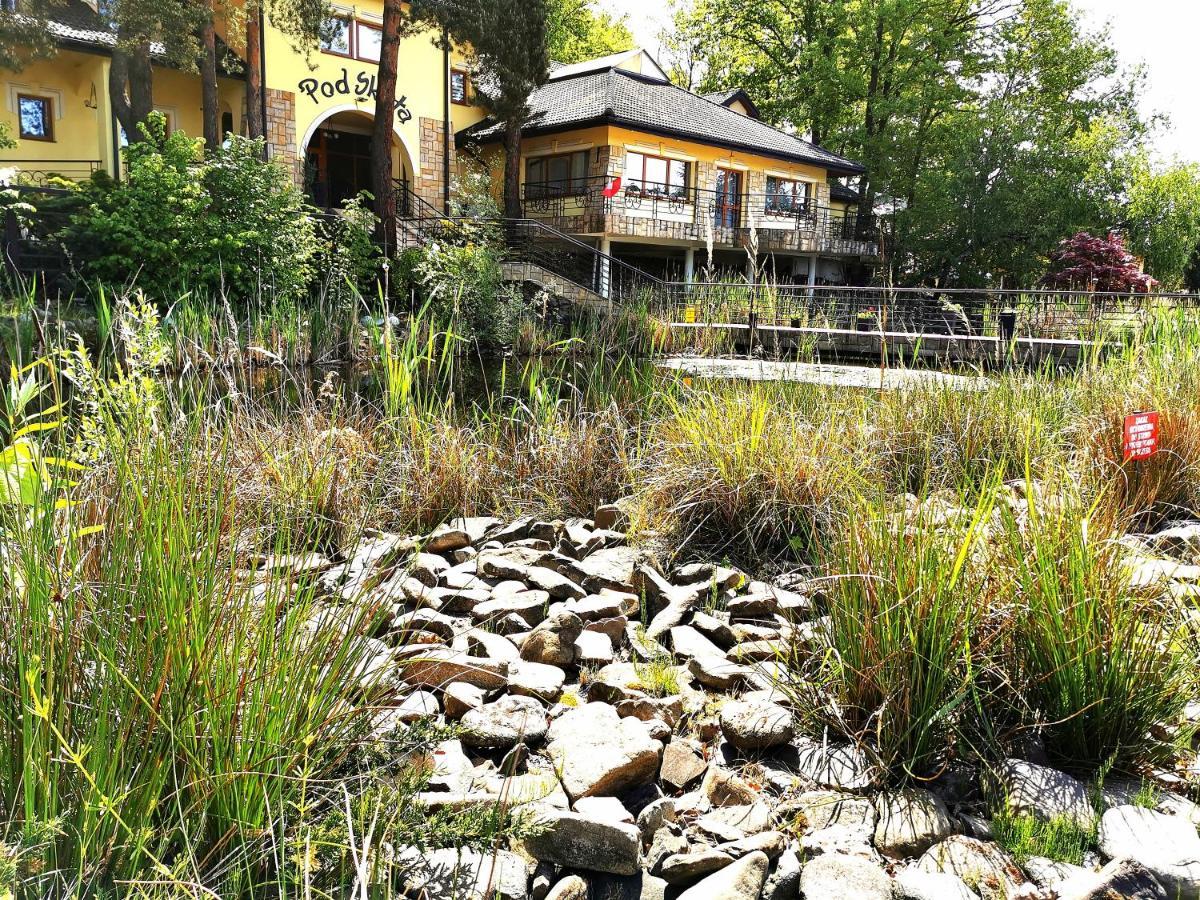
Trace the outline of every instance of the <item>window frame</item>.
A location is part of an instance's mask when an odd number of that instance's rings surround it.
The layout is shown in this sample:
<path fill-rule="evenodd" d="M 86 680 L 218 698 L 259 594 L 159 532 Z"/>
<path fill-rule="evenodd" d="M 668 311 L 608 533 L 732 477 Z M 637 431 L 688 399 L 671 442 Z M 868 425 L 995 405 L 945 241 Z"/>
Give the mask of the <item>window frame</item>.
<path fill-rule="evenodd" d="M 581 149 L 528 157 L 525 162 L 525 199 L 544 199 L 579 196 L 586 193 L 591 161 L 591 149 Z M 550 163 L 556 160 L 566 160 L 568 174 L 566 178 L 551 181 L 548 177 Z M 584 160 L 584 174 L 580 176 L 572 175 L 573 160 L 581 156 Z M 540 165 L 544 174 L 541 179 L 531 179 L 531 170 L 535 164 Z"/>
<path fill-rule="evenodd" d="M 351 44 L 351 55 L 355 60 L 372 64 L 379 65 L 382 55 L 382 47 L 383 31 L 382 26 L 357 18 L 353 20 L 353 38 Z M 378 32 L 380 41 L 380 57 L 373 59 L 362 55 L 358 32 L 363 28 Z"/>
<path fill-rule="evenodd" d="M 344 52 L 319 45 L 320 52 L 329 55 L 345 59 L 356 59 L 356 36 L 358 20 L 352 15 L 335 14 L 327 18 L 331 20 L 337 20 L 347 23 L 347 50 Z"/>
<path fill-rule="evenodd" d="M 794 218 L 803 218 L 811 216 L 812 212 L 811 208 L 814 197 L 814 183 L 803 178 L 774 175 L 768 175 L 766 179 L 766 187 L 763 206 L 764 215 Z M 777 200 L 773 206 L 773 199 L 790 196 L 792 205 L 786 209 L 779 206 Z M 803 199 L 798 199 L 796 188 L 801 186 L 805 189 Z M 790 185 L 792 189 L 789 195 L 778 188 L 782 185 Z M 777 184 L 776 190 L 772 191 L 769 186 L 773 179 Z"/>
<path fill-rule="evenodd" d="M 17 92 L 16 97 L 17 103 L 18 139 L 50 143 L 56 142 L 55 113 L 54 98 L 45 95 L 22 92 Z M 26 100 L 41 102 L 44 108 L 43 121 L 46 128 L 46 134 L 41 136 L 31 135 L 24 133 L 21 115 L 21 103 Z"/>
<path fill-rule="evenodd" d="M 625 162 L 625 182 L 627 191 L 639 196 L 661 199 L 686 200 L 690 189 L 693 167 L 690 161 L 667 157 L 635 150 L 627 150 Z M 666 182 L 648 182 L 646 178 L 647 164 L 649 160 L 663 162 L 666 167 Z M 683 182 L 676 192 L 671 181 L 672 164 L 683 165 Z M 641 157 L 641 171 L 639 177 L 634 177 L 630 164 L 630 157 L 635 155 Z M 651 183 L 666 190 L 656 190 L 646 187 Z"/>
<path fill-rule="evenodd" d="M 450 71 L 450 86 L 449 90 L 451 103 L 456 105 L 467 106 L 471 105 L 469 88 L 470 82 L 469 72 L 465 69 L 457 67 L 452 67 Z M 456 76 L 461 76 L 462 80 L 462 95 L 461 99 L 455 99 L 454 82 Z"/>

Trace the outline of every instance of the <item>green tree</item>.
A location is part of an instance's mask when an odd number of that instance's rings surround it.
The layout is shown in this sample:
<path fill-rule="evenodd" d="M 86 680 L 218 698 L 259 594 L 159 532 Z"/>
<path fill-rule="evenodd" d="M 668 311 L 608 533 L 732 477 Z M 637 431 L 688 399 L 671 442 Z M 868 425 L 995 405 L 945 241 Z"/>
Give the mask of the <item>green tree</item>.
<path fill-rule="evenodd" d="M 560 63 L 573 63 L 601 57 L 634 48 L 635 42 L 624 17 L 617 17 L 594 8 L 593 0 L 546 0 L 547 14 L 547 46 L 550 59 Z"/>
<path fill-rule="evenodd" d="M 475 83 L 477 96 L 493 116 L 505 123 L 505 174 L 504 179 L 505 214 L 511 217 L 520 217 L 520 160 L 521 132 L 529 117 L 528 99 L 531 93 L 547 82 L 549 63 L 547 45 L 548 0 L 418 0 L 412 5 L 416 18 L 432 21 L 443 27 L 454 41 L 470 49 L 477 72 Z"/>
<path fill-rule="evenodd" d="M 32 61 L 53 56 L 57 50 L 57 45 L 47 27 L 47 20 L 52 18 L 55 11 L 64 5 L 64 0 L 21 0 L 10 5 L 6 3 L 0 11 L 0 68 L 18 72 Z"/>
<path fill-rule="evenodd" d="M 1164 167 L 1155 167 L 1143 154 L 1134 161 L 1128 191 L 1128 201 L 1123 211 L 1130 250 L 1144 259 L 1148 271 L 1168 289 L 1183 289 L 1189 268 L 1200 242 L 1200 167 L 1193 163 L 1176 162 Z"/>

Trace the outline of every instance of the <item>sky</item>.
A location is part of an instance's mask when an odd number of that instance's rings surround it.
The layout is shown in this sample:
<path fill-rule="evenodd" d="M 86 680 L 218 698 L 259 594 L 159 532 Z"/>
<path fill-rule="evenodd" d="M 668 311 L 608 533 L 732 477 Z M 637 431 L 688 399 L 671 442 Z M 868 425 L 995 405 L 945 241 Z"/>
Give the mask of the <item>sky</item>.
<path fill-rule="evenodd" d="M 1196 35 L 1200 33 L 1200 2 L 1196 0 L 1072 0 L 1094 28 L 1111 22 L 1113 42 L 1126 65 L 1146 64 L 1148 75 L 1142 111 L 1147 115 L 1166 113 L 1171 119 L 1170 127 L 1158 135 L 1155 146 L 1164 158 L 1175 156 L 1200 163 L 1200 91 L 1195 76 Z M 670 20 L 670 0 L 598 0 L 601 6 L 627 16 L 629 25 L 639 43 L 654 52 L 658 49 L 658 34 Z"/>

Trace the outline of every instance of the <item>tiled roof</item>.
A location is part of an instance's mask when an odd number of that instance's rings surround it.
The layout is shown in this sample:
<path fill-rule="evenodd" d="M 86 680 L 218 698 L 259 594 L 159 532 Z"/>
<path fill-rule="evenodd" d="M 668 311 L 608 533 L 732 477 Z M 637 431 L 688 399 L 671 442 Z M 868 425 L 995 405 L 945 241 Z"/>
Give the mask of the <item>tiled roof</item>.
<path fill-rule="evenodd" d="M 825 167 L 839 172 L 861 173 L 863 166 L 788 133 L 671 84 L 647 79 L 620 69 L 614 69 L 551 81 L 531 94 L 529 102 L 532 116 L 523 133 L 528 135 L 567 130 L 587 124 L 606 123 Z M 463 132 L 464 139 L 486 142 L 502 139 L 503 125 L 490 117 Z"/>
<path fill-rule="evenodd" d="M 837 202 L 856 203 L 860 200 L 860 194 L 855 190 L 839 182 L 835 181 L 830 184 L 830 199 Z"/>

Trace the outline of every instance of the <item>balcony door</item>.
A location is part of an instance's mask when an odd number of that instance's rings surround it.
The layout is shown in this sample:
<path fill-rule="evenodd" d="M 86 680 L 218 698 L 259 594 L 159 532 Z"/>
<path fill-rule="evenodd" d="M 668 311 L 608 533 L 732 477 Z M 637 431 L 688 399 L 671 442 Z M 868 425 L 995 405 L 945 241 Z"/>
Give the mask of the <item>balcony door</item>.
<path fill-rule="evenodd" d="M 741 213 L 743 176 L 741 172 L 727 169 L 717 169 L 717 176 L 714 223 L 716 227 L 736 229 L 740 227 L 740 217 Z"/>

